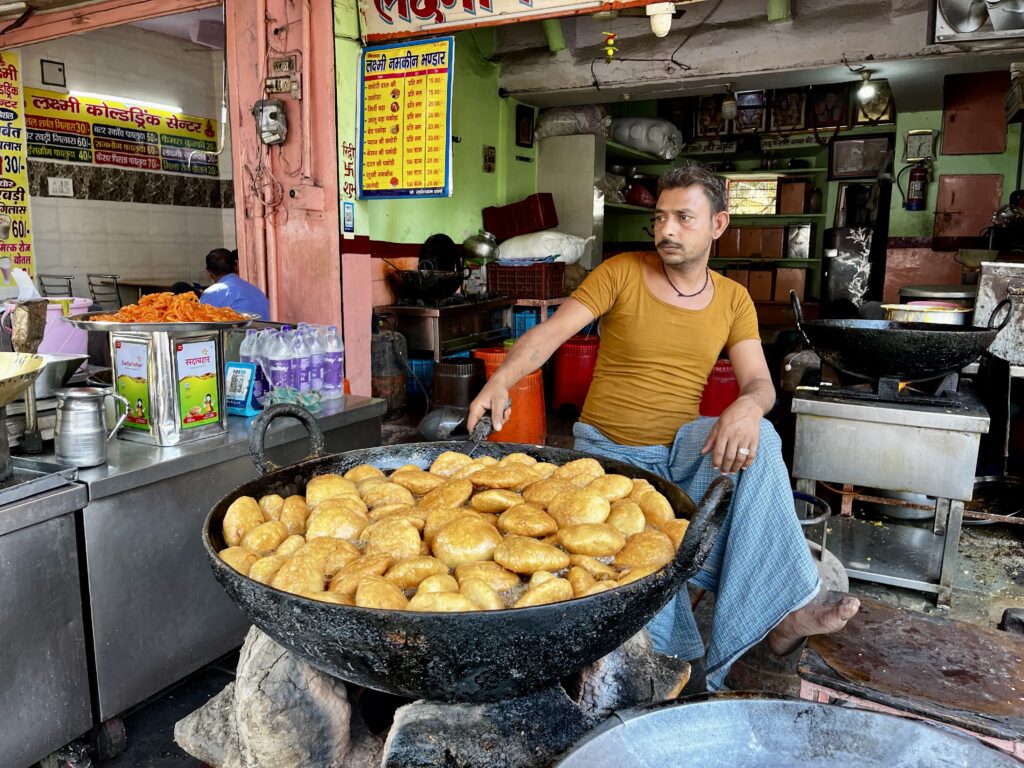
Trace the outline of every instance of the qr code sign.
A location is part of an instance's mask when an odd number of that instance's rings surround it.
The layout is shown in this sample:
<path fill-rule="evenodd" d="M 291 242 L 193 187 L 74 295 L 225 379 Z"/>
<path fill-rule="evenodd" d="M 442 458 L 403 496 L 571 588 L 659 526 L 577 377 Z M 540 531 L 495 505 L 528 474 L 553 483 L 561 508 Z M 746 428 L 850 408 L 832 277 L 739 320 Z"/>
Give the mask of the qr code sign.
<path fill-rule="evenodd" d="M 228 383 L 228 391 L 234 394 L 241 394 L 245 392 L 248 384 L 248 377 L 246 371 L 236 369 L 233 370 Z"/>

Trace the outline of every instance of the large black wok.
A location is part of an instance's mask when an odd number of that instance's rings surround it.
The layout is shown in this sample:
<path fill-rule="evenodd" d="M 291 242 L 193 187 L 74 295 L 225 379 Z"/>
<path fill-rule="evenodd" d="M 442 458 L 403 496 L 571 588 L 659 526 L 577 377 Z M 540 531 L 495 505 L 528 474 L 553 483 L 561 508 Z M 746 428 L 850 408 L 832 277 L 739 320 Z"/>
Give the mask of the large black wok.
<path fill-rule="evenodd" d="M 715 480 L 698 509 L 684 492 L 663 478 L 624 463 L 598 458 L 607 471 L 647 480 L 666 496 L 678 515 L 692 521 L 674 560 L 655 574 L 613 590 L 566 602 L 529 608 L 452 614 L 403 612 L 341 606 L 307 599 L 260 584 L 231 569 L 215 554 L 225 546 L 221 535 L 223 517 L 230 503 L 241 496 L 302 494 L 309 479 L 324 472 L 342 473 L 363 462 L 388 470 L 410 462 L 426 469 L 442 451 L 459 449 L 460 442 L 438 442 L 381 447 L 322 456 L 323 438 L 312 415 L 294 405 L 271 406 L 254 421 L 250 449 L 263 476 L 236 489 L 211 509 L 204 526 L 203 541 L 217 580 L 256 625 L 285 647 L 327 673 L 362 686 L 411 697 L 455 701 L 489 701 L 518 695 L 554 682 L 609 653 L 642 628 L 696 572 L 709 553 L 732 494 L 732 482 L 726 478 Z M 311 433 L 315 457 L 286 468 L 276 468 L 263 457 L 263 437 L 270 421 L 283 414 L 299 418 Z M 499 457 L 516 450 L 558 464 L 589 455 L 568 450 L 517 444 L 483 443 L 477 453 Z"/>
<path fill-rule="evenodd" d="M 457 292 L 467 274 L 463 270 L 453 271 L 433 269 L 429 262 L 421 261 L 418 269 L 400 269 L 385 260 L 390 269 L 386 275 L 399 298 L 413 300 L 435 301 L 447 298 Z"/>
<path fill-rule="evenodd" d="M 798 328 L 808 343 L 825 363 L 850 375 L 868 379 L 895 378 L 905 381 L 923 381 L 962 368 L 979 357 L 991 344 L 1010 319 L 1009 311 L 997 327 L 994 322 L 1002 308 L 1011 302 L 1006 298 L 994 308 L 986 327 L 947 325 L 943 324 L 878 320 L 825 320 L 805 321 L 795 291 L 790 294 Z"/>

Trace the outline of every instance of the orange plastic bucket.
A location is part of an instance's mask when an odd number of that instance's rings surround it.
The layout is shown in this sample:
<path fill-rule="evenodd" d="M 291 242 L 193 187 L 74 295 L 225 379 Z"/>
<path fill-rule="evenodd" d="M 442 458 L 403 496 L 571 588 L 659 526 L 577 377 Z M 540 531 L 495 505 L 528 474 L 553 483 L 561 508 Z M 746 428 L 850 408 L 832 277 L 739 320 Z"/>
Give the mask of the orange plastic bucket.
<path fill-rule="evenodd" d="M 509 421 L 504 424 L 500 432 L 492 432 L 488 439 L 493 442 L 507 442 L 543 445 L 546 438 L 546 415 L 544 397 L 543 373 L 539 370 L 525 377 L 508 391 L 512 404 L 512 413 Z M 488 380 L 506 358 L 507 351 L 500 348 L 483 348 L 474 350 L 472 354 L 484 361 L 486 375 Z"/>

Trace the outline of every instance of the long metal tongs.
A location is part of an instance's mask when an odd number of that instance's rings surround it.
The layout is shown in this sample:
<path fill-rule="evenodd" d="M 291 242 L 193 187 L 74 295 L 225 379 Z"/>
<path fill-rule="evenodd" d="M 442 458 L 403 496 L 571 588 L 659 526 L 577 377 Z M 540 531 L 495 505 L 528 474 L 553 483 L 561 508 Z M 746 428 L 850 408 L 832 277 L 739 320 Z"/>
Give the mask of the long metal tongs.
<path fill-rule="evenodd" d="M 472 430 L 467 441 L 460 447 L 459 452 L 470 457 L 485 439 L 486 440 L 493 428 L 492 421 L 489 413 L 485 413 Z"/>

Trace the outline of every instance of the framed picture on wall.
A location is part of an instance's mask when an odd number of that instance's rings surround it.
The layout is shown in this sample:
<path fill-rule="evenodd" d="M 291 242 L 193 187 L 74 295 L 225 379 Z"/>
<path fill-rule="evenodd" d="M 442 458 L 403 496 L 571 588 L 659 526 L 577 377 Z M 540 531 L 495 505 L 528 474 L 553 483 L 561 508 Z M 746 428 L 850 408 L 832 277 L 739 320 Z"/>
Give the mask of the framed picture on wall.
<path fill-rule="evenodd" d="M 515 111 L 516 141 L 517 146 L 525 148 L 532 148 L 534 143 L 534 108 L 530 106 L 522 104 L 518 104 Z"/>
<path fill-rule="evenodd" d="M 888 135 L 865 136 L 836 139 L 830 142 L 829 161 L 829 179 L 874 178 L 889 162 L 893 144 L 893 135 Z"/>
<path fill-rule="evenodd" d="M 739 92 L 735 94 L 737 105 L 737 113 L 734 123 L 734 130 L 738 133 L 761 133 L 765 131 L 767 122 L 766 91 L 755 91 Z"/>
<path fill-rule="evenodd" d="M 894 119 L 894 101 L 891 89 L 887 80 L 871 80 L 876 90 L 875 95 L 866 101 L 862 101 L 859 97 L 855 99 L 856 107 L 854 125 L 873 125 L 881 123 L 892 123 Z"/>
<path fill-rule="evenodd" d="M 808 97 L 808 117 L 807 121 L 809 127 L 828 128 L 850 125 L 850 85 L 845 83 L 811 87 Z"/>
<path fill-rule="evenodd" d="M 787 132 L 804 130 L 807 126 L 806 115 L 806 92 L 804 88 L 777 89 L 773 93 L 770 126 L 770 130 L 774 132 Z"/>
<path fill-rule="evenodd" d="M 697 104 L 694 135 L 698 138 L 715 137 L 726 133 L 726 126 L 721 107 L 723 99 L 722 94 L 697 97 Z"/>

